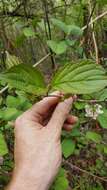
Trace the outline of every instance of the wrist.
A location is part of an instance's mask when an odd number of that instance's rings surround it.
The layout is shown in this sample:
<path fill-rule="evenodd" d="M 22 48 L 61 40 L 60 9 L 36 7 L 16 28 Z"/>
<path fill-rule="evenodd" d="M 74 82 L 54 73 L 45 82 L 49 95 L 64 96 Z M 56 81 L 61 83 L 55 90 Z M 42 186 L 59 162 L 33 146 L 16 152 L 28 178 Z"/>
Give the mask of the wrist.
<path fill-rule="evenodd" d="M 12 189 L 17 190 L 21 189 L 26 190 L 48 190 L 49 188 L 49 184 L 46 183 L 43 178 L 40 178 L 42 177 L 38 175 L 40 174 L 36 175 L 31 173 L 30 169 L 28 170 L 22 170 L 24 169 L 20 170 L 20 172 L 19 172 L 16 170 L 14 170 L 12 179 L 8 188 L 6 189 L 9 190 L 14 190 Z"/>

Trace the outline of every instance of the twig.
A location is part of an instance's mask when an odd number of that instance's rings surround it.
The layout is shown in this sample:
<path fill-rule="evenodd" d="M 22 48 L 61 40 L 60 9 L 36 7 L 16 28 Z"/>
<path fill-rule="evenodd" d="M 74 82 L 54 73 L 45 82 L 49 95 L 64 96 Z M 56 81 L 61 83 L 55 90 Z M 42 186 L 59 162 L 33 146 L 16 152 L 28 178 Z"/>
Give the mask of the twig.
<path fill-rule="evenodd" d="M 78 98 L 74 98 L 76 97 L 73 98 L 74 102 L 76 101 L 76 102 L 89 103 L 98 103 L 107 102 L 107 99 L 103 100 L 86 100 Z M 48 97 L 61 97 L 59 98 L 64 97 L 64 94 L 60 95 L 54 95 L 48 94 Z M 70 97 L 72 97 L 72 95 L 67 96 Z M 46 95 L 45 97 L 47 97 Z"/>
<path fill-rule="evenodd" d="M 95 49 L 96 59 L 96 63 L 99 64 L 99 53 L 96 39 L 95 34 L 95 32 L 93 30 L 92 37 L 93 35 L 93 40 Z"/>
<path fill-rule="evenodd" d="M 45 25 L 46 29 L 49 29 L 45 31 L 48 33 L 48 40 L 51 40 L 52 38 L 51 29 L 49 15 L 48 16 L 49 11 L 48 8 L 48 4 L 47 0 L 43 0 L 44 11 L 45 15 L 46 23 L 45 24 L 47 23 L 47 26 Z M 52 50 L 49 48 L 51 56 L 50 55 L 52 64 L 52 69 L 54 72 L 55 68 L 55 62 Z"/>
<path fill-rule="evenodd" d="M 93 21 L 92 16 L 90 20 L 91 22 L 91 26 L 90 24 L 92 31 L 92 36 L 95 50 L 96 59 L 96 63 L 99 64 L 99 53 L 98 49 L 97 42 L 94 30 L 94 23 L 92 23 L 92 19 Z M 91 3 L 91 0 L 89 2 L 90 7 L 89 5 L 90 11 L 90 15 L 92 11 Z"/>
<path fill-rule="evenodd" d="M 0 89 L 0 94 L 1 94 L 8 89 L 8 85 L 6 86 L 1 90 Z"/>
<path fill-rule="evenodd" d="M 91 21 L 93 20 L 91 20 L 96 7 L 96 2 L 95 0 L 92 10 L 91 9 L 90 14 L 87 24 L 87 29 L 88 27 L 88 26 L 90 22 Z"/>
<path fill-rule="evenodd" d="M 95 22 L 100 19 L 106 15 L 107 15 L 107 11 L 105 11 L 105 12 L 97 16 L 96 18 L 89 22 L 88 26 L 89 26 Z M 84 27 L 82 27 L 83 32 L 87 27 L 87 26 L 86 24 Z"/>
<path fill-rule="evenodd" d="M 102 101 L 103 100 L 86 100 L 77 98 L 76 100 L 77 102 L 90 103 L 96 103 L 107 102 L 107 100 L 106 99 Z"/>
<path fill-rule="evenodd" d="M 48 58 L 50 55 L 50 53 L 47 54 L 47 55 L 40 60 L 35 64 L 34 63 L 33 67 L 39 66 L 38 65 Z"/>
<path fill-rule="evenodd" d="M 75 102 L 88 103 L 98 103 L 107 102 L 107 99 L 103 100 L 83 100 L 85 99 L 75 98 L 74 96 L 73 100 L 74 102 L 77 101 Z M 64 99 L 64 94 L 58 95 L 54 95 L 48 94 L 48 96 L 43 96 L 46 97 L 55 97 L 62 98 L 63 97 Z M 68 98 L 69 97 L 71 97 L 73 96 L 69 94 Z"/>
<path fill-rule="evenodd" d="M 68 165 L 71 169 L 77 170 L 88 175 L 93 177 L 97 179 L 102 181 L 107 182 L 107 179 L 103 177 L 98 176 L 93 174 L 92 173 L 80 168 L 77 166 L 68 162 L 69 161 L 64 161 L 64 165 Z"/>

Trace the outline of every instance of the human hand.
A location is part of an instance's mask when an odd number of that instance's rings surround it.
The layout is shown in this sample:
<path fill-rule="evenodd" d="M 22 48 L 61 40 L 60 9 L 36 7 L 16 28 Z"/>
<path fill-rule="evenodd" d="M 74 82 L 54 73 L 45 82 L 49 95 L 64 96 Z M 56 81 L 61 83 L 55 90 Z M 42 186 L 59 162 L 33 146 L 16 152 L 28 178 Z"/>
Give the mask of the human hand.
<path fill-rule="evenodd" d="M 37 103 L 30 109 L 23 114 L 16 120 L 15 125 L 15 166 L 13 174 L 13 180 L 7 190 L 17 190 L 21 189 L 23 190 L 27 189 L 32 190 L 47 190 L 50 186 L 58 172 L 61 162 L 62 158 L 61 145 L 60 139 L 62 127 L 67 130 L 71 129 L 73 124 L 77 121 L 77 118 L 69 114 L 73 102 L 72 98 L 67 99 L 63 102 L 59 102 L 61 94 L 58 92 L 54 94 L 58 96 L 47 97 Z"/>

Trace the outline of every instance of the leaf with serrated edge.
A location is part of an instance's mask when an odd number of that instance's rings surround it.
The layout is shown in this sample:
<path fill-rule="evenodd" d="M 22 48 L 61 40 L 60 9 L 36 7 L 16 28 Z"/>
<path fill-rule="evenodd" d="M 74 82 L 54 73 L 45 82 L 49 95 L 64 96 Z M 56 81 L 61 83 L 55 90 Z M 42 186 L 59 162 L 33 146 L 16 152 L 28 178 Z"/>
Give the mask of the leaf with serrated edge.
<path fill-rule="evenodd" d="M 52 80 L 51 84 L 51 88 L 55 90 L 59 90 L 65 92 L 65 93 L 80 94 L 88 94 L 93 93 L 99 91 L 104 88 L 107 84 L 107 77 L 103 68 L 100 66 L 94 63 L 90 60 L 83 60 L 85 61 L 81 61 L 78 63 L 74 63 L 68 64 L 63 67 L 57 72 Z"/>
<path fill-rule="evenodd" d="M 15 66 L 5 72 L 1 74 L 0 75 L 0 79 L 7 83 L 8 83 L 9 87 L 15 88 L 20 90 L 24 90 L 23 91 L 31 93 L 31 92 L 37 94 L 37 93 L 40 94 L 37 92 L 43 93 L 43 90 L 45 93 L 46 87 L 45 89 L 45 84 L 44 79 L 42 75 L 37 69 L 33 68 L 31 67 L 33 66 L 22 64 Z"/>

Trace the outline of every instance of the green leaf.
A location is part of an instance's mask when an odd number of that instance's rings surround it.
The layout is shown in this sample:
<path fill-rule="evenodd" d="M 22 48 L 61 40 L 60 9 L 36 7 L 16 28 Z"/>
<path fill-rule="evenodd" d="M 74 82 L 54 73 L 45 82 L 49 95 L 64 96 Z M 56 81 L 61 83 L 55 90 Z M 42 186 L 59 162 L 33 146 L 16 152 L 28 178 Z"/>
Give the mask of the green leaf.
<path fill-rule="evenodd" d="M 25 112 L 25 110 L 30 108 L 32 105 L 26 98 L 22 96 L 18 97 L 15 97 L 8 95 L 6 101 L 6 103 L 7 107 L 14 108 L 16 108 L 20 110 L 24 110 Z"/>
<path fill-rule="evenodd" d="M 57 42 L 57 41 L 48 40 L 47 43 L 50 48 L 51 48 L 53 52 L 59 55 L 65 52 L 66 51 L 68 46 L 67 45 L 66 41 L 61 41 Z"/>
<path fill-rule="evenodd" d="M 83 33 L 82 29 L 79 27 L 75 25 L 68 25 L 68 34 L 71 34 L 78 37 L 82 35 Z"/>
<path fill-rule="evenodd" d="M 56 26 L 63 31 L 63 32 L 68 33 L 68 27 L 65 23 L 58 19 L 54 18 L 51 19 L 52 24 Z"/>
<path fill-rule="evenodd" d="M 75 102 L 74 105 L 77 110 L 83 110 L 85 107 L 86 103 L 82 102 Z"/>
<path fill-rule="evenodd" d="M 67 45 L 72 47 L 73 46 L 75 45 L 76 41 L 77 40 L 72 40 L 66 39 L 66 41 Z"/>
<path fill-rule="evenodd" d="M 8 149 L 3 135 L 4 134 L 0 133 L 0 156 L 3 156 L 7 154 L 8 153 Z"/>
<path fill-rule="evenodd" d="M 75 143 L 70 139 L 64 139 L 62 142 L 62 151 L 65 158 L 67 158 L 74 153 L 75 147 Z"/>
<path fill-rule="evenodd" d="M 67 179 L 66 176 L 66 171 L 62 168 L 61 168 L 55 181 L 52 189 L 55 190 L 64 190 L 68 189 L 69 184 Z"/>
<path fill-rule="evenodd" d="M 33 29 L 29 27 L 27 27 L 23 29 L 23 32 L 26 37 L 35 37 L 35 33 Z"/>
<path fill-rule="evenodd" d="M 70 135 L 73 137 L 76 137 L 81 136 L 80 130 L 76 128 L 73 128 Z"/>
<path fill-rule="evenodd" d="M 17 108 L 20 104 L 20 99 L 17 97 L 12 96 L 8 95 L 6 101 L 7 108 L 8 107 Z"/>
<path fill-rule="evenodd" d="M 61 168 L 58 173 L 57 177 L 66 177 L 66 170 L 63 168 Z"/>
<path fill-rule="evenodd" d="M 56 190 L 66 190 L 68 187 L 68 180 L 67 179 L 63 177 L 60 177 L 56 180 L 54 188 Z"/>
<path fill-rule="evenodd" d="M 61 30 L 68 35 L 71 34 L 77 36 L 77 37 L 82 35 L 83 33 L 82 29 L 79 27 L 75 25 L 68 25 L 66 24 L 62 21 L 58 19 L 54 18 L 52 19 L 51 20 L 52 24 L 56 26 Z"/>
<path fill-rule="evenodd" d="M 44 79 L 42 75 L 37 69 L 33 68 L 31 67 L 33 66 L 22 64 L 18 65 L 13 67 L 9 70 L 2 74 L 0 74 L 0 79 L 5 82 L 9 84 L 8 85 L 12 88 L 15 88 L 29 93 L 36 94 L 42 94 L 46 91 Z"/>
<path fill-rule="evenodd" d="M 0 119 L 7 121 L 14 120 L 20 115 L 23 113 L 15 108 L 4 108 L 6 109 L 1 109 L 0 112 Z"/>
<path fill-rule="evenodd" d="M 96 143 L 100 143 L 102 139 L 101 135 L 94 132 L 88 131 L 86 134 L 86 138 L 95 142 Z"/>
<path fill-rule="evenodd" d="M 99 115 L 97 119 L 100 124 L 101 127 L 107 129 L 107 110 L 106 109 L 102 110 L 104 111 L 104 113 Z"/>
<path fill-rule="evenodd" d="M 66 93 L 77 94 L 89 94 L 100 91 L 102 89 L 107 85 L 107 77 L 103 68 L 100 66 L 96 64 L 95 64 L 90 60 L 83 60 L 85 61 L 81 61 L 78 63 L 73 63 L 65 65 L 65 66 L 58 70 L 52 80 L 51 85 L 51 89 L 54 90 L 59 90 Z"/>
<path fill-rule="evenodd" d="M 94 97 L 98 100 L 105 101 L 103 100 L 107 99 L 107 89 L 105 89 L 96 94 L 94 94 Z"/>

